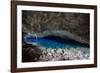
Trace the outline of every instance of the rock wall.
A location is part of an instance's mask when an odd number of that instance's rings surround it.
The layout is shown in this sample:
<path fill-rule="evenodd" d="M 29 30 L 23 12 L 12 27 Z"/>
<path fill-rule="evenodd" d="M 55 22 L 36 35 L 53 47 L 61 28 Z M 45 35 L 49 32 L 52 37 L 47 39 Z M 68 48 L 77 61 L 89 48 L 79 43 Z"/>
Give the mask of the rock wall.
<path fill-rule="evenodd" d="M 66 31 L 79 36 L 86 41 L 89 42 L 89 31 L 90 33 L 89 28 L 89 14 L 77 13 L 66 13 L 62 12 L 64 13 L 60 12 L 49 12 L 33 11 L 22 11 L 22 20 L 23 32 L 32 32 L 41 33 L 47 31 L 54 31 L 52 30 L 56 31 L 57 30 Z"/>

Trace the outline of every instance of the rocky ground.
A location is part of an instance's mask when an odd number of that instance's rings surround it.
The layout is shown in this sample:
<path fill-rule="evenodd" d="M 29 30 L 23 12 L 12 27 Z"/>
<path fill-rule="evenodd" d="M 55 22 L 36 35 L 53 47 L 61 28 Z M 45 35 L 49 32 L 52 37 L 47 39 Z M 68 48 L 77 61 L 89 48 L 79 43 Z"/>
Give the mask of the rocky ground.
<path fill-rule="evenodd" d="M 56 61 L 69 60 L 78 60 L 89 59 L 89 53 L 90 55 L 89 51 L 89 48 L 73 48 L 67 49 L 69 48 L 62 49 L 58 48 L 60 49 L 55 49 L 47 48 L 49 49 L 44 49 L 42 50 L 42 54 L 39 59 L 39 61 Z"/>
<path fill-rule="evenodd" d="M 35 46 L 31 45 L 24 45 L 22 49 L 22 62 L 36 62 L 51 61 L 57 61 L 72 60 L 83 60 L 91 58 L 90 57 L 90 49 L 88 48 L 82 47 L 84 48 L 62 48 L 64 49 L 60 48 L 55 49 L 53 48 L 46 48 L 37 46 L 33 45 Z"/>

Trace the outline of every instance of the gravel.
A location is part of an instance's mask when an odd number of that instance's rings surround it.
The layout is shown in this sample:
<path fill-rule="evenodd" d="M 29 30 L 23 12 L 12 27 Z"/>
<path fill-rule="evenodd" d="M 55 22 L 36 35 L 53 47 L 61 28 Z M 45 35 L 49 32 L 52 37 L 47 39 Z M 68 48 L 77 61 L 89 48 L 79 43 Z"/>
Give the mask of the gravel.
<path fill-rule="evenodd" d="M 62 49 L 62 48 L 55 49 L 49 48 L 44 49 L 42 51 L 42 55 L 40 56 L 39 61 L 57 61 L 70 60 L 80 60 L 89 59 L 90 57 L 90 53 L 89 48 L 66 48 Z"/>

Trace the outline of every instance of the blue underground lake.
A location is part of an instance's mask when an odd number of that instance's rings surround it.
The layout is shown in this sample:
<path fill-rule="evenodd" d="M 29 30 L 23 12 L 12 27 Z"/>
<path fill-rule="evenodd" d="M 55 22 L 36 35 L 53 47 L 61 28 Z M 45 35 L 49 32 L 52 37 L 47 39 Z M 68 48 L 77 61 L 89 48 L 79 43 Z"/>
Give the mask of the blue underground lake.
<path fill-rule="evenodd" d="M 65 39 L 55 36 L 51 36 L 41 37 L 36 37 L 38 38 L 30 36 L 28 37 L 27 37 L 23 40 L 28 44 L 34 44 L 32 45 L 37 44 L 39 46 L 41 46 L 47 48 L 63 48 L 61 49 L 68 48 L 74 48 L 87 47 L 88 49 L 89 45 L 78 42 L 72 39 L 67 38 Z"/>

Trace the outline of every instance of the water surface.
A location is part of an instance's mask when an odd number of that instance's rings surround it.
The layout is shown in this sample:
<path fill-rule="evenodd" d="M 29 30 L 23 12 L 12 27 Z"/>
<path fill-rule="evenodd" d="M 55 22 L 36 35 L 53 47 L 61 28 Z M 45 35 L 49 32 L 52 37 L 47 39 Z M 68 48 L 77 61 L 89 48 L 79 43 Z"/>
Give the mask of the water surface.
<path fill-rule="evenodd" d="M 83 44 L 72 39 L 67 38 L 65 39 L 55 36 L 54 36 L 40 37 L 42 38 L 38 37 L 37 38 L 35 37 L 30 36 L 26 38 L 25 41 L 26 43 L 31 44 L 36 44 L 43 47 L 48 48 L 75 48 L 84 47 L 88 47 L 88 45 L 84 44 Z"/>

